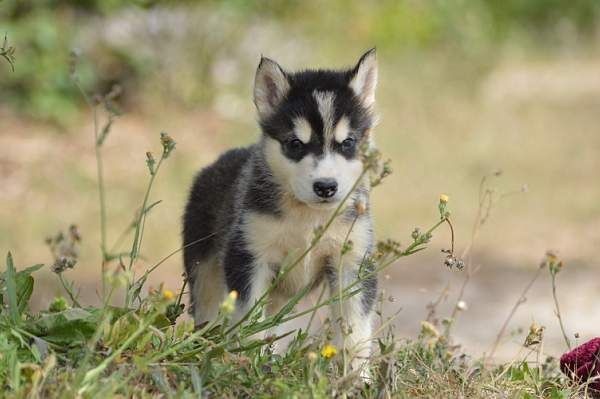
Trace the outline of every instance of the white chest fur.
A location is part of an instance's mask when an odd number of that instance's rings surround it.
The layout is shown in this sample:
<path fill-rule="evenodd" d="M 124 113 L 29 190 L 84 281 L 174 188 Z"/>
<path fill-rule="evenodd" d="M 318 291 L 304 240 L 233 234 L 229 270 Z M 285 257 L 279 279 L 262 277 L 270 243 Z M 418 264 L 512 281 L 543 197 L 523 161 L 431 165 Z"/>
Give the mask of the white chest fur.
<path fill-rule="evenodd" d="M 271 271 L 295 263 L 310 246 L 312 241 L 315 237 L 315 230 L 325 225 L 331 217 L 333 210 L 316 210 L 306 207 L 295 207 L 287 209 L 284 215 L 278 217 L 256 213 L 247 214 L 244 221 L 245 236 L 251 252 L 255 260 L 255 267 Z M 322 272 L 328 258 L 336 263 L 340 258 L 341 248 L 346 239 L 351 240 L 353 244 L 353 250 L 348 254 L 344 255 L 344 259 L 354 262 L 365 253 L 368 243 L 369 226 L 367 220 L 360 219 L 354 224 L 342 215 L 338 215 L 315 245 L 305 257 L 292 268 L 281 286 L 285 291 L 295 292 L 311 282 L 315 281 Z"/>

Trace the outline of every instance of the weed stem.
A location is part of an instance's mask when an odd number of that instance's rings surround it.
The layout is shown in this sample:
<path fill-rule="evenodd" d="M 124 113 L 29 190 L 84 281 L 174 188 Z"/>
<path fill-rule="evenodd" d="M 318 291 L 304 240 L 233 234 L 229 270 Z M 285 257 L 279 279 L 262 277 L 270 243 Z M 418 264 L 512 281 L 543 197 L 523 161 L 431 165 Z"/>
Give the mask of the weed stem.
<path fill-rule="evenodd" d="M 503 337 L 510 322 L 514 316 L 517 310 L 526 300 L 526 296 L 529 291 L 535 282 L 539 277 L 543 268 L 547 265 L 543 261 L 538 267 L 536 272 L 532 278 L 523 290 L 521 294 L 509 313 L 497 335 L 491 350 L 489 354 L 484 358 L 484 364 L 486 359 L 487 360 L 491 359 L 494 355 L 499 345 L 502 338 Z"/>
<path fill-rule="evenodd" d="M 561 332 L 565 341 L 568 350 L 571 350 L 571 344 L 566 333 L 566 329 L 565 329 L 560 309 L 556 289 L 556 272 L 551 271 L 552 289 L 552 293 L 555 306 L 555 313 L 560 325 Z"/>

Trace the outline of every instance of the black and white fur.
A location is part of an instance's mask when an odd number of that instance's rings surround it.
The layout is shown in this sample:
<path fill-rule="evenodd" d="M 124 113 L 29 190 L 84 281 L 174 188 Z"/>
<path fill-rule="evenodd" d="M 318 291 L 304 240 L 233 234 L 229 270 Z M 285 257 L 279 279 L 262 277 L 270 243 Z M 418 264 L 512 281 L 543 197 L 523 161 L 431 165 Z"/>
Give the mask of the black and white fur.
<path fill-rule="evenodd" d="M 215 318 L 227 293 L 234 290 L 239 293 L 235 317 L 241 317 L 270 286 L 285 259 L 296 258 L 310 245 L 316 228 L 325 224 L 341 201 L 350 191 L 364 169 L 359 154 L 359 145 L 371 144 L 377 76 L 376 54 L 374 49 L 364 54 L 354 68 L 340 71 L 326 70 L 310 70 L 294 73 L 286 72 L 273 60 L 262 57 L 255 76 L 254 99 L 262 132 L 259 142 L 246 148 L 234 149 L 223 154 L 216 162 L 202 170 L 195 179 L 185 211 L 183 232 L 185 269 L 191 292 L 191 311 L 197 325 Z M 276 312 L 299 290 L 312 282 L 314 287 L 324 281 L 329 285 L 331 296 L 338 293 L 340 280 L 344 286 L 356 281 L 359 268 L 373 249 L 372 222 L 368 203 L 369 189 L 367 181 L 362 181 L 351 195 L 344 213 L 337 217 L 313 250 L 279 284 L 269 298 L 268 312 Z M 346 340 L 346 346 L 362 356 L 368 355 L 371 335 L 371 314 L 378 280 L 373 276 L 364 281 L 359 294 L 331 307 L 333 324 L 337 326 L 341 318 L 351 331 Z M 349 237 L 353 244 L 352 250 L 341 257 L 341 247 L 355 218 Z"/>

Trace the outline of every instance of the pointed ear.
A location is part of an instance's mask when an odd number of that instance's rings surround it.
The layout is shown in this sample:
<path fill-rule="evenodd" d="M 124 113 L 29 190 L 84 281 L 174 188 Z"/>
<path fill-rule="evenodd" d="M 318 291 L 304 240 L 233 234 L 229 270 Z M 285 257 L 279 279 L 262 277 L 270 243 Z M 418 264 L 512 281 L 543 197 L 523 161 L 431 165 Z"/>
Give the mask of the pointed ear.
<path fill-rule="evenodd" d="M 257 108 L 260 117 L 264 118 L 272 114 L 284 98 L 289 90 L 290 85 L 285 73 L 281 67 L 274 61 L 268 58 L 262 57 L 256 72 L 254 88 L 254 102 Z"/>
<path fill-rule="evenodd" d="M 374 48 L 365 53 L 351 72 L 351 76 L 349 84 L 350 87 L 365 107 L 370 108 L 375 104 L 375 92 L 377 84 L 378 75 L 378 71 L 376 55 L 376 49 Z"/>

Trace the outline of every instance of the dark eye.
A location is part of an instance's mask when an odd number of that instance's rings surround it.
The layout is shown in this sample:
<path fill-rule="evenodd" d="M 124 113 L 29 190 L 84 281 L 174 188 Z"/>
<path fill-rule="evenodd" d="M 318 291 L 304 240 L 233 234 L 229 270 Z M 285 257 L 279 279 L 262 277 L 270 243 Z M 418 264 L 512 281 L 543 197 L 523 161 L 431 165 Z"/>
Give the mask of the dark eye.
<path fill-rule="evenodd" d="M 355 140 L 352 138 L 348 138 L 341 142 L 341 149 L 346 152 L 349 152 L 353 150 L 355 145 Z"/>
<path fill-rule="evenodd" d="M 304 147 L 304 145 L 302 141 L 298 139 L 292 139 L 287 143 L 287 147 L 289 151 L 296 153 L 302 151 Z"/>

